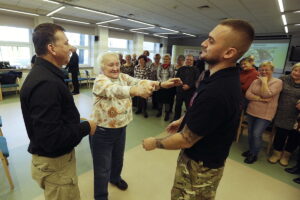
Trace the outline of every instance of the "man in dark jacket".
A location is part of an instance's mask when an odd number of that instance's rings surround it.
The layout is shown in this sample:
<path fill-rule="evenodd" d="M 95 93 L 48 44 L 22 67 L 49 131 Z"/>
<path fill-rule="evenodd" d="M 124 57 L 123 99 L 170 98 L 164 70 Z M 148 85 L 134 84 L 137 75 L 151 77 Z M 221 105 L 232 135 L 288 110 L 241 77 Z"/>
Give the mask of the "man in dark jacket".
<path fill-rule="evenodd" d="M 37 56 L 34 68 L 32 68 L 23 85 L 20 93 L 21 107 L 27 132 L 30 142 L 28 150 L 32 155 L 32 177 L 44 191 L 45 199 L 58 200 L 80 200 L 80 195 L 77 181 L 75 152 L 74 147 L 78 145 L 84 136 L 89 134 L 93 135 L 97 125 L 92 121 L 85 121 L 80 124 L 80 116 L 75 104 L 72 96 L 64 82 L 64 76 L 61 67 L 69 62 L 69 55 L 72 47 L 68 44 L 68 40 L 65 35 L 63 27 L 50 23 L 39 24 L 34 30 L 33 35 L 33 42 Z"/>
<path fill-rule="evenodd" d="M 185 103 L 186 109 L 188 109 L 188 106 L 193 94 L 195 90 L 195 83 L 197 79 L 198 73 L 199 75 L 198 71 L 195 66 L 193 66 L 194 59 L 193 55 L 187 55 L 185 58 L 185 64 L 183 67 L 179 68 L 176 77 L 178 77 L 182 80 L 183 84 L 182 86 L 178 86 L 176 89 L 176 101 L 175 110 L 174 121 L 180 118 L 181 116 L 182 105 L 184 101 Z"/>
<path fill-rule="evenodd" d="M 79 94 L 79 83 L 78 79 L 79 71 L 79 57 L 77 53 L 76 52 L 77 49 L 74 47 L 71 49 L 72 55 L 69 62 L 66 67 L 67 70 L 68 68 L 68 72 L 71 73 L 72 77 L 73 90 L 72 94 L 74 95 Z"/>

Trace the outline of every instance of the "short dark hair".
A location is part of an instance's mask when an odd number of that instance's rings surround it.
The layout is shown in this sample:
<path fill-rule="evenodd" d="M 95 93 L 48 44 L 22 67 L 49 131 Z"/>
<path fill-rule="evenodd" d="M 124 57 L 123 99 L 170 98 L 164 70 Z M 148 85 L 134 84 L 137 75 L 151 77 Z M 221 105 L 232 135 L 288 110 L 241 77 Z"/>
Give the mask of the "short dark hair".
<path fill-rule="evenodd" d="M 145 62 L 147 62 L 148 58 L 147 60 L 147 56 L 144 55 L 140 55 L 138 58 L 139 61 L 141 58 L 144 59 Z"/>
<path fill-rule="evenodd" d="M 50 23 L 42 23 L 44 24 L 39 24 L 34 30 L 32 37 L 33 42 L 36 54 L 39 56 L 47 54 L 47 45 L 50 43 L 54 43 L 56 40 L 55 36 L 54 36 L 57 31 L 63 31 L 64 33 L 65 29 L 61 26 L 56 24 Z"/>
<path fill-rule="evenodd" d="M 236 59 L 239 59 L 249 48 L 254 39 L 255 32 L 254 29 L 251 24 L 250 25 L 247 21 L 236 19 L 225 19 L 227 20 L 223 20 L 218 24 L 221 25 L 227 26 L 229 27 L 233 30 L 241 35 L 242 41 L 237 41 L 239 46 L 238 58 Z"/>

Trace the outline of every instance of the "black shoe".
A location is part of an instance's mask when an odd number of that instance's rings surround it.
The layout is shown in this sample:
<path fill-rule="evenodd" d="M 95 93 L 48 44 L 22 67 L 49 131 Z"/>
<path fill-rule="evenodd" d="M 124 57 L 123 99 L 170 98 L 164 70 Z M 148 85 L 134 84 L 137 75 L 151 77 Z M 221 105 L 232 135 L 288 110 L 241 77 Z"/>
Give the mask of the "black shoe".
<path fill-rule="evenodd" d="M 164 121 L 169 121 L 169 113 L 166 113 L 165 116 Z"/>
<path fill-rule="evenodd" d="M 251 164 L 257 161 L 257 156 L 250 154 L 249 157 L 248 155 L 244 161 L 245 163 L 250 164 Z"/>
<path fill-rule="evenodd" d="M 128 187 L 128 185 L 122 178 L 119 182 L 115 183 L 111 182 L 111 184 L 115 185 L 117 187 L 121 190 L 126 190 Z"/>
<path fill-rule="evenodd" d="M 162 116 L 162 112 L 158 112 L 156 115 L 156 117 L 161 117 Z"/>
<path fill-rule="evenodd" d="M 137 110 L 135 113 L 135 114 L 139 114 L 143 112 L 141 110 Z"/>
<path fill-rule="evenodd" d="M 148 116 L 147 112 L 144 112 L 144 118 L 148 118 Z"/>
<path fill-rule="evenodd" d="M 241 154 L 243 157 L 248 157 L 250 155 L 250 151 L 249 150 L 244 152 Z"/>
<path fill-rule="evenodd" d="M 78 92 L 72 92 L 72 95 L 76 95 L 80 93 Z"/>
<path fill-rule="evenodd" d="M 285 171 L 291 174 L 300 174 L 300 168 L 297 166 L 295 166 L 291 168 L 285 168 Z"/>
<path fill-rule="evenodd" d="M 294 182 L 298 184 L 300 184 L 300 177 L 298 178 L 293 179 Z"/>

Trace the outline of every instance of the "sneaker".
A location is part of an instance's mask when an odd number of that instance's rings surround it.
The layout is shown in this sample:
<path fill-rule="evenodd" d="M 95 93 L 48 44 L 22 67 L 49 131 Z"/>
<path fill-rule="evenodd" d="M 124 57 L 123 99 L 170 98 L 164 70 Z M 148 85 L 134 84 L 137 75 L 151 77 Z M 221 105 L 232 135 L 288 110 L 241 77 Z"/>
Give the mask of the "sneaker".
<path fill-rule="evenodd" d="M 300 168 L 297 166 L 295 166 L 291 168 L 285 168 L 285 171 L 291 174 L 300 174 Z"/>
<path fill-rule="evenodd" d="M 250 155 L 250 151 L 249 150 L 244 152 L 241 154 L 243 157 L 248 157 Z"/>
<path fill-rule="evenodd" d="M 114 185 L 121 190 L 126 190 L 128 187 L 128 185 L 122 178 L 119 182 L 115 183 L 112 182 L 110 183 Z"/>
<path fill-rule="evenodd" d="M 250 154 L 247 158 L 246 156 L 246 159 L 244 161 L 245 163 L 250 164 L 251 164 L 257 161 L 257 156 L 253 155 Z"/>
<path fill-rule="evenodd" d="M 298 184 L 300 184 L 300 177 L 298 178 L 293 179 L 294 182 Z"/>

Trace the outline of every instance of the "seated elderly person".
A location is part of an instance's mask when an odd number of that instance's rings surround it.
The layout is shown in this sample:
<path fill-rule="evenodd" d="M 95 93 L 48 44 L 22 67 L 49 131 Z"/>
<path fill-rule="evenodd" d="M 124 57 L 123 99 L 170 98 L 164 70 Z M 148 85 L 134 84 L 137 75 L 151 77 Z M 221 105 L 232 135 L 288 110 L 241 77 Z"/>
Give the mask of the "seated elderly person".
<path fill-rule="evenodd" d="M 126 74 L 120 73 L 120 62 L 117 54 L 113 53 L 106 53 L 101 58 L 100 64 L 103 74 L 98 75 L 94 83 L 93 92 L 93 110 L 92 119 L 97 123 L 97 128 L 93 137 L 90 137 L 90 142 L 93 160 L 94 172 L 94 198 L 97 200 L 107 200 L 108 196 L 108 181 L 122 190 L 126 190 L 128 186 L 126 182 L 121 177 L 126 134 L 126 127 L 132 119 L 132 102 L 131 97 L 138 96 L 145 98 L 149 97 L 154 90 L 158 90 L 160 87 L 165 88 L 173 87 L 182 84 L 179 78 L 174 78 L 164 82 L 137 79 Z"/>

